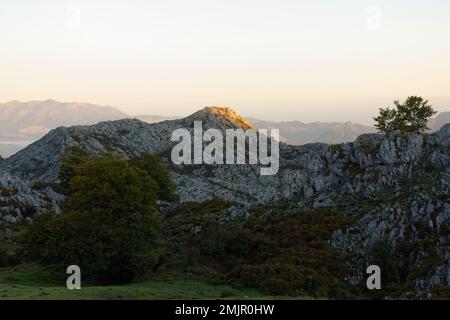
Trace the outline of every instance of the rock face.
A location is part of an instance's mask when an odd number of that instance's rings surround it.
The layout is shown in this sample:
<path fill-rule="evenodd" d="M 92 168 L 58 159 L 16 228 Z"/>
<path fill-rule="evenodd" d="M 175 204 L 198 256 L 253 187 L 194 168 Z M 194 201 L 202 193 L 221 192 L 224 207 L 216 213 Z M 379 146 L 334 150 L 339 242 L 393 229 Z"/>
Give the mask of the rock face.
<path fill-rule="evenodd" d="M 304 209 L 331 207 L 353 216 L 353 222 L 348 229 L 335 231 L 331 244 L 335 249 L 352 255 L 353 278 L 356 283 L 360 280 L 372 258 L 370 251 L 382 243 L 398 253 L 399 269 L 430 263 L 426 272 L 413 279 L 418 290 L 440 285 L 450 285 L 450 124 L 443 127 L 438 132 L 427 135 L 408 134 L 389 137 L 378 134 L 364 134 L 353 142 L 338 145 L 310 144 L 299 146 L 280 144 L 280 169 L 277 175 L 260 177 L 258 165 L 173 165 L 170 160 L 170 152 L 174 142 L 170 141 L 172 131 L 180 127 L 192 130 L 194 121 L 202 120 L 204 129 L 213 128 L 223 130 L 229 128 L 249 129 L 253 126 L 230 109 L 218 108 L 205 108 L 187 118 L 150 124 L 134 119 L 103 122 L 89 126 L 60 127 L 52 131 L 40 140 L 13 156 L 0 162 L 0 211 L 5 219 L 10 221 L 26 217 L 32 211 L 41 212 L 51 204 L 57 211 L 64 198 L 49 187 L 57 180 L 59 156 L 68 145 L 79 145 L 90 152 L 112 151 L 128 157 L 144 151 L 160 155 L 168 165 L 182 201 L 202 201 L 216 197 L 237 202 L 241 210 L 251 206 L 287 202 Z M 36 188 L 42 182 L 46 183 L 44 187 Z"/>

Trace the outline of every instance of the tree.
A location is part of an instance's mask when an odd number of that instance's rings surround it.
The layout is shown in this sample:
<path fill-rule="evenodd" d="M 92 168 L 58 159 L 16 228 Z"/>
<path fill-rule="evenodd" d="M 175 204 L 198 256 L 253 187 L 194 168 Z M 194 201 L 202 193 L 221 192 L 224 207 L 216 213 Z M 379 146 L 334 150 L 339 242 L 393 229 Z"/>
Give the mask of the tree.
<path fill-rule="evenodd" d="M 420 133 L 428 130 L 427 124 L 430 117 L 436 113 L 433 109 L 431 105 L 428 104 L 428 100 L 424 100 L 422 97 L 416 96 L 410 96 L 402 103 L 394 100 L 395 108 L 380 108 L 380 114 L 376 117 L 374 119 L 376 123 L 375 125 L 379 131 L 385 134 L 390 134 L 397 131 L 400 132 L 407 132 Z"/>
<path fill-rule="evenodd" d="M 167 169 L 161 162 L 160 157 L 147 153 L 143 153 L 137 157 L 133 158 L 131 161 L 132 164 L 145 171 L 158 183 L 159 188 L 158 197 L 159 199 L 171 202 L 172 201 L 178 201 L 178 196 L 176 193 L 176 189 L 175 185 L 171 179 Z"/>
<path fill-rule="evenodd" d="M 34 221 L 23 238 L 24 256 L 31 260 L 53 267 L 64 269 L 73 264 L 80 266 L 84 277 L 91 280 L 109 283 L 129 282 L 147 271 L 152 270 L 158 263 L 162 248 L 157 243 L 161 236 L 161 224 L 160 217 L 155 208 L 160 188 L 157 181 L 150 176 L 147 171 L 140 168 L 132 162 L 111 154 L 104 153 L 99 156 L 86 156 L 76 152 L 73 157 L 67 156 L 63 169 L 69 178 L 69 196 L 63 212 L 58 215 L 51 213 L 43 214 Z"/>
<path fill-rule="evenodd" d="M 70 181 L 72 177 L 76 174 L 76 168 L 87 160 L 89 157 L 87 152 L 79 146 L 74 145 L 66 148 L 63 153 L 60 160 L 59 175 L 60 184 L 60 188 L 63 193 L 69 192 L 70 186 Z"/>

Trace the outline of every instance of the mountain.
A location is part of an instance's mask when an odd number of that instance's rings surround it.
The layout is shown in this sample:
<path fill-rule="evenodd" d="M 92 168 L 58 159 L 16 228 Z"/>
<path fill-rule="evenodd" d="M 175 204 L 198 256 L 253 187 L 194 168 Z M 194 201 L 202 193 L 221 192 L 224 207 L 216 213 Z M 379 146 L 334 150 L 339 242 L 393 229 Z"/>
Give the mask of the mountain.
<path fill-rule="evenodd" d="M 63 103 L 52 100 L 46 100 L 44 101 L 33 101 L 25 102 L 13 101 L 6 103 L 0 105 L 0 153 L 4 156 L 8 156 L 22 148 L 29 143 L 42 137 L 52 129 L 61 126 L 81 125 L 94 124 L 100 121 L 121 119 L 130 117 L 119 110 L 112 107 L 100 106 L 87 103 Z"/>
<path fill-rule="evenodd" d="M 85 103 L 63 103 L 52 100 L 23 102 L 13 101 L 0 105 L 0 155 L 7 157 L 22 149 L 51 130 L 60 126 L 83 125 L 93 124 L 103 121 L 123 119 L 132 117 L 112 107 L 106 107 Z M 257 129 L 276 128 L 280 130 L 280 140 L 293 145 L 300 145 L 319 142 L 331 144 L 335 144 L 354 141 L 360 135 L 366 133 L 372 133 L 376 131 L 374 127 L 349 122 L 337 123 L 316 122 L 312 123 L 305 123 L 298 121 L 285 121 L 279 122 L 267 121 L 254 118 L 246 118 Z M 437 131 L 445 124 L 450 122 L 450 112 L 444 112 L 431 120 L 429 125 L 432 131 Z M 136 115 L 135 118 L 147 123 L 157 123 L 163 121 L 179 119 L 181 117 L 152 115 Z"/>
<path fill-rule="evenodd" d="M 319 142 L 330 144 L 336 144 L 353 141 L 362 134 L 378 132 L 375 127 L 349 122 L 321 122 L 305 123 L 298 121 L 288 121 L 276 122 L 260 120 L 255 118 L 246 118 L 257 128 L 279 128 L 280 134 L 284 138 L 287 143 L 294 145 L 300 145 Z M 431 132 L 437 131 L 443 126 L 450 123 L 450 112 L 442 112 L 430 120 L 428 125 Z"/>
<path fill-rule="evenodd" d="M 144 122 L 152 124 L 153 123 L 157 123 L 162 121 L 171 120 L 175 120 L 181 118 L 181 117 L 172 116 L 168 116 L 150 115 L 136 115 L 134 118 L 138 119 Z"/>
<path fill-rule="evenodd" d="M 216 187 L 210 185 L 211 180 L 227 186 L 219 193 L 226 198 L 243 203 L 266 203 L 277 199 L 290 198 L 295 195 L 301 200 L 326 186 L 333 186 L 336 182 L 340 183 L 346 173 L 342 171 L 345 166 L 359 166 L 361 170 L 384 170 L 386 174 L 376 185 L 368 184 L 371 190 L 379 189 L 386 185 L 395 185 L 397 180 L 392 180 L 392 167 L 400 162 L 413 162 L 416 156 L 409 153 L 428 151 L 426 156 L 433 157 L 434 162 L 439 155 L 439 161 L 447 161 L 446 155 L 440 154 L 429 145 L 446 132 L 446 126 L 426 140 L 417 142 L 419 150 L 404 150 L 405 154 L 400 157 L 401 161 L 396 158 L 401 150 L 389 150 L 402 144 L 378 134 L 364 134 L 352 143 L 346 143 L 339 145 L 328 145 L 319 143 L 296 146 L 288 144 L 281 144 L 281 170 L 277 176 L 260 178 L 259 175 L 253 176 L 257 166 L 248 165 L 240 166 L 210 166 L 219 180 L 211 178 L 201 179 L 202 188 L 196 187 L 197 192 L 184 194 L 186 200 L 202 201 L 215 195 Z M 170 141 L 171 132 L 178 128 L 187 128 L 192 131 L 194 120 L 203 121 L 203 129 L 216 128 L 223 130 L 229 128 L 241 128 L 245 130 L 253 127 L 250 123 L 229 108 L 207 107 L 185 118 L 148 124 L 136 119 L 125 119 L 114 121 L 105 121 L 94 125 L 65 127 L 54 129 L 42 138 L 16 154 L 0 162 L 0 173 L 29 182 L 53 182 L 57 179 L 58 159 L 65 148 L 70 145 L 79 145 L 91 153 L 97 153 L 103 151 L 111 151 L 128 157 L 145 151 L 164 156 L 168 163 L 167 154 L 175 143 Z M 351 181 L 357 185 L 346 186 L 349 190 L 360 189 L 369 177 L 364 177 L 363 181 Z M 197 173 L 201 176 L 202 168 L 189 169 L 189 178 L 196 178 Z M 174 174 L 182 180 L 184 175 L 177 172 L 187 166 L 173 166 Z M 251 190 L 244 177 L 248 179 L 257 190 Z"/>
<path fill-rule="evenodd" d="M 440 129 L 443 126 L 449 123 L 450 123 L 450 112 L 442 112 L 437 115 L 437 116 L 433 118 L 429 121 L 428 126 L 429 127 L 431 131 L 436 131 Z"/>
<path fill-rule="evenodd" d="M 78 145 L 91 153 L 110 151 L 129 157 L 144 151 L 159 155 L 168 167 L 182 202 L 200 202 L 217 197 L 233 202 L 234 206 L 221 213 L 224 219 L 244 221 L 253 215 L 274 212 L 284 215 L 328 208 L 348 219 L 348 226 L 334 231 L 330 246 L 347 257 L 349 270 L 348 279 L 353 284 L 364 283 L 366 267 L 375 260 L 385 269 L 389 269 L 407 291 L 420 292 L 450 285 L 450 124 L 429 135 L 408 134 L 389 137 L 379 134 L 363 134 L 353 142 L 330 145 L 318 143 L 299 146 L 280 143 L 280 171 L 274 176 L 260 176 L 259 165 L 173 165 L 169 157 L 174 142 L 170 141 L 172 130 L 184 127 L 192 132 L 194 120 L 202 120 L 204 129 L 253 128 L 248 122 L 230 109 L 216 108 L 205 108 L 186 118 L 152 124 L 148 124 L 136 119 L 109 121 L 87 126 L 59 127 L 18 153 L 0 162 L 0 211 L 3 221 L 15 221 L 30 217 L 51 207 L 58 211 L 64 198 L 54 187 L 57 177 L 59 156 L 68 145 Z"/>
<path fill-rule="evenodd" d="M 256 129 L 279 129 L 282 141 L 295 145 L 300 145 L 318 142 L 332 144 L 354 141 L 360 135 L 366 133 L 373 133 L 377 131 L 374 127 L 359 124 L 355 124 L 351 122 L 339 123 L 316 122 L 312 123 L 304 123 L 300 121 L 285 121 L 277 122 L 261 120 L 256 118 L 246 117 L 247 121 L 253 125 Z M 156 123 L 161 121 L 178 119 L 181 117 L 168 117 L 152 115 L 139 115 L 134 117 L 148 123 Z"/>
<path fill-rule="evenodd" d="M 305 123 L 298 121 L 290 121 L 274 122 L 261 120 L 253 118 L 246 118 L 257 128 L 269 128 L 267 129 L 278 128 L 280 131 L 280 135 L 284 138 L 287 143 L 295 145 L 303 145 L 303 144 L 320 142 L 321 143 L 334 144 L 354 141 L 359 135 L 366 133 L 375 133 L 376 129 L 374 127 L 357 124 L 351 122 L 339 123 L 329 123 L 323 122 Z"/>
<path fill-rule="evenodd" d="M 372 133 L 377 133 L 376 127 L 349 122 L 318 122 L 306 123 L 299 121 L 281 121 L 279 122 L 263 120 L 251 117 L 246 117 L 246 120 L 258 129 L 279 129 L 282 141 L 294 145 L 302 145 L 312 143 L 319 143 L 336 144 L 355 141 L 361 134 Z M 428 125 L 432 132 L 438 131 L 441 127 L 450 122 L 450 112 L 443 112 L 431 119 Z M 162 121 L 179 119 L 181 117 L 169 117 L 154 115 L 139 115 L 134 117 L 148 123 L 157 123 Z"/>
<path fill-rule="evenodd" d="M 279 129 L 281 140 L 290 144 L 299 145 L 318 142 L 332 144 L 354 141 L 360 135 L 366 133 L 373 133 L 377 131 L 374 127 L 349 122 L 341 123 L 337 122 L 333 123 L 322 122 L 306 123 L 299 121 L 285 121 L 277 122 L 261 120 L 256 118 L 246 117 L 247 121 L 253 125 L 257 129 Z M 152 115 L 139 115 L 134 117 L 148 123 L 155 123 L 167 120 L 179 119 L 181 117 L 168 117 Z"/>

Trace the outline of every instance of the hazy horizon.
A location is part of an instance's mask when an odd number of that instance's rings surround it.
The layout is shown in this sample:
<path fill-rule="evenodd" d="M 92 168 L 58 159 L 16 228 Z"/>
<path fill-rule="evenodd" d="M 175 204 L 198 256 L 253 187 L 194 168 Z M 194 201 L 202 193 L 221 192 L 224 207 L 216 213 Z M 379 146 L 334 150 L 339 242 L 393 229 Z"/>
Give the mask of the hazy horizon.
<path fill-rule="evenodd" d="M 22 0 L 3 0 L 0 12 L 0 35 L 2 39 L 0 50 L 0 101 L 54 100 L 84 102 L 115 107 L 130 115 L 151 114 L 166 116 L 185 116 L 205 106 L 230 106 L 242 115 L 274 121 L 298 120 L 304 122 L 336 122 L 349 121 L 370 125 L 379 108 L 392 105 L 393 100 L 402 100 L 409 95 L 420 95 L 428 99 L 437 111 L 450 111 L 450 43 L 446 40 L 450 34 L 450 2 L 442 0 L 381 1 L 348 0 L 337 3 L 329 1 L 280 1 L 194 0 L 188 3 L 180 0 L 126 1 L 77 0 L 69 1 L 44 0 L 32 3 Z"/>
<path fill-rule="evenodd" d="M 210 106 L 200 106 L 184 114 L 178 114 L 158 113 L 152 112 L 152 108 L 146 108 L 151 112 L 134 114 L 132 113 L 127 113 L 124 109 L 119 106 L 103 104 L 98 104 L 87 101 L 61 101 L 51 98 L 40 100 L 36 99 L 28 100 L 23 100 L 17 99 L 6 101 L 0 101 L 0 105 L 15 102 L 23 103 L 38 102 L 42 102 L 48 100 L 52 100 L 61 103 L 69 103 L 90 104 L 102 107 L 111 107 L 125 114 L 130 117 L 147 116 L 155 116 L 163 118 L 170 118 L 174 117 L 179 118 L 187 117 L 193 113 L 200 110 L 205 107 L 212 107 Z M 293 118 L 294 117 L 286 118 L 270 118 L 262 117 L 252 114 L 241 113 L 239 109 L 232 106 L 217 106 L 220 107 L 227 107 L 231 108 L 244 118 L 253 118 L 261 121 L 278 122 L 284 122 L 297 121 L 305 123 L 313 123 L 317 122 L 330 123 L 336 123 L 351 122 L 355 124 L 367 125 L 368 126 L 374 126 L 373 118 L 368 119 L 368 121 L 353 121 L 350 115 L 349 118 L 342 117 L 339 119 L 332 119 L 328 120 L 320 119 L 313 119 L 309 120 Z M 437 115 L 442 112 L 450 112 L 450 108 L 438 108 L 434 105 L 434 109 L 438 111 Z"/>

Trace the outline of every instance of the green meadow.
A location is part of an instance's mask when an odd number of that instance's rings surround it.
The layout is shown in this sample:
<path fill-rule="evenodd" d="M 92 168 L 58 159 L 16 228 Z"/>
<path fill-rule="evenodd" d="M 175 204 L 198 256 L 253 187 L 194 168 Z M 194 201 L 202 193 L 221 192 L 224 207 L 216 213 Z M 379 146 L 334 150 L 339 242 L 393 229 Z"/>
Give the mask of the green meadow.
<path fill-rule="evenodd" d="M 264 299 L 275 298 L 271 296 L 267 296 L 257 290 L 251 289 L 236 289 L 226 285 L 213 285 L 197 279 L 186 279 L 171 275 L 162 276 L 158 279 L 146 280 L 131 284 L 99 286 L 87 284 L 79 290 L 69 290 L 66 286 L 66 278 L 64 274 L 57 274 L 36 265 L 22 265 L 17 267 L 0 269 L 0 300 L 81 300 L 122 300 L 169 299 Z"/>

